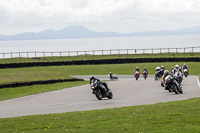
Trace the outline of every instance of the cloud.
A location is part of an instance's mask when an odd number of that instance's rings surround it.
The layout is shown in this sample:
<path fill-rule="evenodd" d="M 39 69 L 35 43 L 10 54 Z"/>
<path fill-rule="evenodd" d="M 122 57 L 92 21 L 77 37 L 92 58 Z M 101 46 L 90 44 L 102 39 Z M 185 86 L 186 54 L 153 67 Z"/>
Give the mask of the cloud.
<path fill-rule="evenodd" d="M 181 26 L 180 25 L 184 25 L 189 22 L 194 25 L 200 22 L 200 0 L 94 0 L 30 0 L 0 0 L 0 27 L 4 26 L 21 27 L 33 28 L 34 26 L 45 27 L 45 28 L 49 27 L 61 28 L 61 27 L 73 24 L 78 24 L 85 25 L 93 27 L 97 27 L 97 25 L 112 25 L 116 25 L 115 28 L 110 27 L 110 29 L 116 29 L 117 24 L 121 26 L 128 24 L 133 28 L 135 23 L 137 26 L 133 29 L 137 29 L 138 26 L 151 26 L 153 23 L 159 26 L 163 26 L 164 24 Z"/>

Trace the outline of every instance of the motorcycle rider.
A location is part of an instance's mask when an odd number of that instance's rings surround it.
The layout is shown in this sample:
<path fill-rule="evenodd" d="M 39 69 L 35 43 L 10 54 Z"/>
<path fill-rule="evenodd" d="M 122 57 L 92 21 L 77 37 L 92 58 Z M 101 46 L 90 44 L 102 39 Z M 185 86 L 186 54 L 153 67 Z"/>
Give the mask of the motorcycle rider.
<path fill-rule="evenodd" d="M 95 80 L 99 80 L 100 82 L 100 80 L 96 78 L 92 75 L 93 76 L 90 76 L 89 80 L 90 78 L 90 85 L 94 79 L 95 82 Z"/>
<path fill-rule="evenodd" d="M 174 67 L 172 65 L 171 72 L 172 73 L 174 73 Z"/>
<path fill-rule="evenodd" d="M 169 72 L 170 71 L 166 70 L 165 69 L 163 78 L 164 84 L 167 84 L 166 83 L 165 78 L 169 75 L 171 75 L 174 79 L 174 75 L 173 74 L 169 74 Z M 178 87 L 181 88 L 182 88 L 180 84 L 177 82 L 176 82 Z M 165 85 L 165 90 L 169 89 L 167 87 L 166 89 L 166 85 Z"/>
<path fill-rule="evenodd" d="M 165 78 L 169 75 L 171 75 L 173 78 L 173 75 L 168 73 L 170 72 L 167 70 L 165 70 L 164 73 L 163 77 L 163 81 L 165 88 L 165 90 L 168 90 L 167 86 L 165 85 L 166 83 Z"/>
<path fill-rule="evenodd" d="M 189 73 L 189 67 L 184 63 L 183 67 L 182 65 L 182 70 L 187 69 L 188 71 L 188 75 Z"/>
<path fill-rule="evenodd" d="M 165 78 L 169 75 L 173 76 L 171 73 L 170 75 L 168 70 L 165 70 L 164 72 L 163 79 L 165 82 Z"/>
<path fill-rule="evenodd" d="M 146 68 L 145 67 L 143 71 L 142 69 L 142 73 L 144 73 L 146 70 L 148 76 L 148 72 Z"/>
<path fill-rule="evenodd" d="M 155 81 L 160 79 L 163 75 L 164 72 L 163 69 L 162 69 L 158 66 L 157 68 L 156 66 L 156 71 L 155 78 L 154 76 Z"/>
<path fill-rule="evenodd" d="M 140 76 L 140 71 L 139 67 L 136 67 L 135 72 L 138 71 L 139 73 Z"/>
<path fill-rule="evenodd" d="M 109 95 L 106 87 L 104 84 L 106 83 L 104 82 L 103 82 L 100 80 L 96 78 L 92 75 L 91 75 L 89 79 L 90 79 L 90 86 L 91 84 L 91 83 L 95 81 L 96 79 L 98 83 L 98 87 L 104 89 L 105 92 L 107 96 Z M 102 87 L 103 86 L 105 87 Z"/>
<path fill-rule="evenodd" d="M 164 74 L 165 68 L 162 64 L 161 68 L 163 71 Z"/>
<path fill-rule="evenodd" d="M 109 75 L 112 80 L 113 77 L 113 73 L 111 72 L 110 71 Z"/>
<path fill-rule="evenodd" d="M 178 71 L 180 71 L 182 74 L 182 69 L 180 68 L 178 64 L 176 66 L 175 64 L 174 74 Z"/>

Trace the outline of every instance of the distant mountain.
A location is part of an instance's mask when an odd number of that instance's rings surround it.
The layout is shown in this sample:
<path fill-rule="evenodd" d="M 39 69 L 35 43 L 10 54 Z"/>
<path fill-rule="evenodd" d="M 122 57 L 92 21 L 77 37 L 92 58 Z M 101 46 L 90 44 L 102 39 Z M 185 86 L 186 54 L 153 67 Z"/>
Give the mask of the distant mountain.
<path fill-rule="evenodd" d="M 183 35 L 200 34 L 200 26 L 196 27 L 189 28 L 178 30 L 156 31 L 138 32 L 126 34 L 122 34 L 114 32 L 98 32 L 90 30 L 79 25 L 74 25 L 76 26 L 69 26 L 57 31 L 51 29 L 42 31 L 38 33 L 30 32 L 23 33 L 19 34 L 11 35 L 1 35 L 0 33 L 0 41 L 11 40 L 33 40 L 52 39 L 61 39 L 80 38 L 96 38 L 115 37 L 122 37 L 141 36 L 154 36 L 173 35 Z"/>

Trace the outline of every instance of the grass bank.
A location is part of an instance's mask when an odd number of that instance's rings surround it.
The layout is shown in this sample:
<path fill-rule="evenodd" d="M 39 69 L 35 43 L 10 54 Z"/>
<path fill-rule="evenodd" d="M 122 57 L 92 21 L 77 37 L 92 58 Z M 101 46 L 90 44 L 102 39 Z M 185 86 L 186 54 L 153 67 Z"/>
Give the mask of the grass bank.
<path fill-rule="evenodd" d="M 98 110 L 79 112 L 74 112 L 58 114 L 41 115 L 22 117 L 10 118 L 6 118 L 0 119 L 0 131 L 3 133 L 9 133 L 13 132 L 18 133 L 26 132 L 37 133 L 41 133 L 45 132 L 52 133 L 58 132 L 61 133 L 66 132 L 75 133 L 100 133 L 104 132 L 107 133 L 111 132 L 120 133 L 139 133 L 152 132 L 159 133 L 157 132 L 168 133 L 184 133 L 196 133 L 200 132 L 200 113 L 199 109 L 200 105 L 200 98 L 196 98 L 188 100 L 180 101 L 164 103 L 160 103 L 152 105 L 147 105 L 126 107 L 110 109 Z"/>
<path fill-rule="evenodd" d="M 110 72 L 114 72 L 118 75 L 132 75 L 137 65 L 142 70 L 145 66 L 148 70 L 150 75 L 151 74 L 155 74 L 155 67 L 159 66 L 164 65 L 166 69 L 170 70 L 172 66 L 178 64 L 181 66 L 185 63 L 183 62 L 176 62 L 178 63 L 172 62 L 162 62 L 160 63 L 140 63 L 120 64 L 116 64 L 96 65 L 80 65 L 60 66 L 39 67 L 15 68 L 3 69 L 0 69 L 0 84 L 7 83 L 17 82 L 30 81 L 46 80 L 55 79 L 66 79 L 71 78 L 70 75 L 106 75 Z M 200 70 L 199 65 L 200 67 L 200 62 L 187 62 L 188 67 L 189 66 L 191 75 L 200 75 Z"/>
<path fill-rule="evenodd" d="M 75 87 L 73 86 L 78 86 L 86 84 L 88 84 L 88 81 L 78 81 L 74 82 L 67 82 L 51 84 L 40 85 L 28 86 L 21 87 L 9 88 L 0 89 L 0 101 L 10 99 L 21 97 L 29 95 L 37 94 L 46 92 L 58 90 L 66 88 Z"/>
<path fill-rule="evenodd" d="M 160 54 L 139 54 L 121 55 L 94 55 L 96 56 L 90 55 L 82 55 L 78 56 L 64 57 L 46 57 L 28 58 L 20 58 L 4 59 L 0 59 L 0 64 L 9 63 L 16 63 L 33 62 L 47 62 L 62 61 L 66 61 L 83 60 L 91 60 L 102 59 L 106 59 L 129 58 L 149 58 L 172 57 L 200 57 L 200 53 L 160 53 L 162 54 L 158 53 Z"/>

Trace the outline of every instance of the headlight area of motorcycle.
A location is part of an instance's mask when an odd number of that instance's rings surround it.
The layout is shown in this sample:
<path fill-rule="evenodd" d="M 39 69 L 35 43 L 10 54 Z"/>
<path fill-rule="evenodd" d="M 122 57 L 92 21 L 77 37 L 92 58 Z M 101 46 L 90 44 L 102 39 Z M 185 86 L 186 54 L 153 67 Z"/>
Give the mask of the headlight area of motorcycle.
<path fill-rule="evenodd" d="M 92 86 L 91 89 L 94 89 L 96 87 Z"/>

